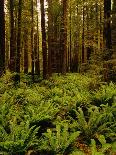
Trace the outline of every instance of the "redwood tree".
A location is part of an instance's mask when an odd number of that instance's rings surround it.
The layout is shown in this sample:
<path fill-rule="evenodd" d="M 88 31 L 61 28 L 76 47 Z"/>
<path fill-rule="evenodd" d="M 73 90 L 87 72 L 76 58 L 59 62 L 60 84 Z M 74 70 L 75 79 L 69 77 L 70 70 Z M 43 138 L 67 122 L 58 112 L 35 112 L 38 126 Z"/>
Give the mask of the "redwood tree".
<path fill-rule="evenodd" d="M 53 26 L 53 19 L 51 11 L 52 7 L 52 0 L 48 0 L 48 75 L 51 76 L 52 74 L 52 66 L 51 57 L 52 55 L 51 56 L 52 52 L 52 40 Z"/>
<path fill-rule="evenodd" d="M 28 34 L 29 36 L 28 30 L 26 27 L 24 30 L 24 73 L 28 73 Z"/>
<path fill-rule="evenodd" d="M 31 51 L 32 65 L 32 71 L 31 69 L 32 75 L 32 79 L 34 82 L 34 40 L 33 36 L 34 28 L 34 15 L 33 4 L 33 0 L 31 0 Z"/>
<path fill-rule="evenodd" d="M 21 25 L 22 11 L 22 0 L 19 0 L 18 7 L 18 23 L 17 27 L 18 25 L 17 36 L 17 43 L 16 58 L 16 71 L 15 69 L 16 73 L 17 73 L 15 78 L 16 82 L 19 82 L 20 80 L 20 61 L 21 47 Z"/>
<path fill-rule="evenodd" d="M 67 50 L 67 14 L 68 4 L 68 0 L 62 0 L 63 9 L 62 22 L 61 31 L 62 29 L 61 33 L 62 37 L 61 35 L 61 42 L 62 50 L 61 48 L 62 56 L 62 73 L 65 74 L 66 74 L 66 64 Z"/>
<path fill-rule="evenodd" d="M 14 0 L 10 0 L 9 2 L 10 4 L 9 5 L 10 19 L 10 58 L 9 67 L 10 71 L 15 71 L 15 56 L 16 46 L 15 41 L 16 43 L 15 36 L 16 35 L 15 32 L 14 17 Z"/>
<path fill-rule="evenodd" d="M 38 21 L 39 23 L 38 14 L 38 0 L 36 0 L 36 4 L 37 14 L 37 18 L 36 16 L 37 20 L 37 34 L 34 36 L 36 36 L 35 39 L 35 44 L 34 44 L 36 48 L 35 51 L 35 73 L 40 76 L 40 62 L 39 49 L 39 28 Z"/>
<path fill-rule="evenodd" d="M 112 46 L 114 53 L 116 50 L 116 0 L 113 0 L 113 4 L 112 13 Z M 116 58 L 116 55 L 115 56 Z"/>
<path fill-rule="evenodd" d="M 4 7 L 4 0 L 0 0 L 0 74 L 1 76 L 4 71 L 5 69 L 5 22 Z"/>
<path fill-rule="evenodd" d="M 41 24 L 42 38 L 42 45 L 43 59 L 43 78 L 46 79 L 47 77 L 47 52 L 46 37 L 45 22 L 45 13 L 44 4 L 44 0 L 40 0 L 41 10 Z"/>
<path fill-rule="evenodd" d="M 111 49 L 112 48 L 111 35 L 111 0 L 104 0 L 104 36 L 105 46 L 107 49 Z"/>
<path fill-rule="evenodd" d="M 103 75 L 105 81 L 108 81 L 109 79 L 110 68 L 110 64 L 109 64 L 108 60 L 110 60 L 112 56 L 112 52 L 111 48 L 112 50 L 112 46 L 111 31 L 111 0 L 104 0 L 104 40 L 105 48 L 103 60 L 105 60 L 104 63 L 103 68 L 104 66 L 104 70 Z"/>

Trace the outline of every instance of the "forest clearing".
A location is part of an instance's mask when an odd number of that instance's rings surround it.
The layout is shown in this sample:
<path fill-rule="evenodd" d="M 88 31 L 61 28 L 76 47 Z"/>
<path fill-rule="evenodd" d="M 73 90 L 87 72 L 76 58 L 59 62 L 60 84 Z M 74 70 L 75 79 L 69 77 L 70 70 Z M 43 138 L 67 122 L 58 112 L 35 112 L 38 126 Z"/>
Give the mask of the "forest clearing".
<path fill-rule="evenodd" d="M 0 0 L 0 155 L 116 155 L 116 0 Z"/>

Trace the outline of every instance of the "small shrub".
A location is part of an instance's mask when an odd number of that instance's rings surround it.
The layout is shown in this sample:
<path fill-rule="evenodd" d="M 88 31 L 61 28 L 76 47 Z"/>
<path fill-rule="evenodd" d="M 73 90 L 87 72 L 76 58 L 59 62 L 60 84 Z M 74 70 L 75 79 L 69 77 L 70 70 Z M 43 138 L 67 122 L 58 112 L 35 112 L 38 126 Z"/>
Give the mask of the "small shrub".
<path fill-rule="evenodd" d="M 29 126 L 29 122 L 21 122 L 20 125 L 15 124 L 17 123 L 12 122 L 11 121 L 9 125 L 10 131 L 11 132 L 7 133 L 3 126 L 0 126 L 0 151 L 3 152 L 10 153 L 8 154 L 15 153 L 25 153 L 29 147 L 35 146 L 36 145 L 38 140 L 37 139 L 36 135 L 38 131 L 39 128 L 35 128 L 34 126 L 30 128 Z"/>
<path fill-rule="evenodd" d="M 75 141 L 79 135 L 80 133 L 79 131 L 75 132 L 69 132 L 69 127 L 67 123 L 62 123 L 64 124 L 58 124 L 56 125 L 56 129 L 50 130 L 52 129 L 48 129 L 46 134 L 45 132 L 43 135 L 43 137 L 41 141 L 40 151 L 42 151 L 47 152 L 45 153 L 51 152 L 51 154 L 64 154 L 69 151 L 70 153 L 71 146 Z"/>

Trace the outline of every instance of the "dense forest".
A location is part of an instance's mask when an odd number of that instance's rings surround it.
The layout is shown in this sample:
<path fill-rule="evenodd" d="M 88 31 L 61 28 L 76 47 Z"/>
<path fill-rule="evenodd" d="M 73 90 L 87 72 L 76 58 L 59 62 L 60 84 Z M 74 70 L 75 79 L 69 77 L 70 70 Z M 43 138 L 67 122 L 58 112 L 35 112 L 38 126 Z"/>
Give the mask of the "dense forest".
<path fill-rule="evenodd" d="M 0 0 L 0 154 L 3 155 L 116 155 L 116 0 Z"/>

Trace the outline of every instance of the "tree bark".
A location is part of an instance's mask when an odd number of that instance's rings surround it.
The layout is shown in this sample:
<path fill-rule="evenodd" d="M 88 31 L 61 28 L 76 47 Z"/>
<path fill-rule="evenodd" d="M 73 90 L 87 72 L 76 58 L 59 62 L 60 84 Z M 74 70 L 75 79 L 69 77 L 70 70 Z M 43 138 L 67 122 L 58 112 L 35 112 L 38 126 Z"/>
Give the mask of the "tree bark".
<path fill-rule="evenodd" d="M 28 29 L 25 28 L 24 33 L 24 73 L 28 73 Z"/>
<path fill-rule="evenodd" d="M 72 10 L 71 5 L 71 0 L 70 1 L 70 48 L 69 52 L 70 52 L 69 56 L 70 60 L 69 58 L 70 64 L 70 66 L 69 66 L 71 73 L 72 71 L 72 28 L 71 30 L 72 22 L 72 12 L 71 8 Z"/>
<path fill-rule="evenodd" d="M 21 25 L 22 11 L 22 0 L 19 0 L 18 7 L 18 28 L 17 32 L 18 30 L 17 35 L 17 44 L 16 59 L 16 72 L 17 74 L 15 78 L 16 82 L 20 82 L 20 62 L 21 48 Z"/>
<path fill-rule="evenodd" d="M 62 38 L 61 41 L 62 51 L 61 49 L 62 53 L 62 74 L 66 74 L 66 64 L 67 50 L 67 16 L 68 4 L 68 0 L 62 0 L 63 10 L 63 16 L 62 21 L 63 19 L 62 24 L 62 28 L 61 26 L 62 29 L 62 33 L 60 34 L 64 36 L 60 37 Z"/>
<path fill-rule="evenodd" d="M 40 75 L 40 64 L 39 57 L 40 59 L 39 52 L 39 30 L 38 21 L 39 23 L 38 16 L 38 11 L 37 12 L 37 36 L 36 41 L 37 49 L 35 55 L 35 72 L 39 77 Z M 36 1 L 36 8 L 38 9 L 37 6 L 37 0 Z"/>
<path fill-rule="evenodd" d="M 52 0 L 48 0 L 48 76 L 50 77 L 52 74 L 52 64 L 51 60 L 52 54 L 51 56 L 52 52 L 52 48 L 51 50 L 52 46 L 52 42 L 53 28 L 53 21 L 51 11 L 52 7 L 51 9 L 52 5 Z"/>
<path fill-rule="evenodd" d="M 4 0 L 0 0 L 0 76 L 4 73 L 5 69 L 5 22 L 4 7 Z"/>
<path fill-rule="evenodd" d="M 40 0 L 41 10 L 41 24 L 42 38 L 42 45 L 43 59 L 43 78 L 46 79 L 47 77 L 47 50 L 46 37 L 45 22 L 45 15 L 44 4 L 44 0 Z"/>
<path fill-rule="evenodd" d="M 86 62 L 85 61 L 85 48 L 84 50 L 85 46 L 84 43 L 85 45 L 85 33 L 84 32 L 86 31 L 84 31 L 85 17 L 85 13 L 84 8 L 85 10 L 84 5 L 83 3 L 83 22 L 82 35 L 82 63 Z"/>
<path fill-rule="evenodd" d="M 15 61 L 16 45 L 15 42 L 16 44 L 15 35 L 16 35 L 15 32 L 14 17 L 14 0 L 10 0 L 10 58 L 9 67 L 10 71 L 15 72 L 15 63 L 16 65 Z"/>
<path fill-rule="evenodd" d="M 111 33 L 111 0 L 104 0 L 104 37 L 105 45 L 106 49 L 112 49 Z"/>
<path fill-rule="evenodd" d="M 34 39 L 33 35 L 34 29 L 34 19 L 33 18 L 34 14 L 33 10 L 34 12 L 33 7 L 33 0 L 31 0 L 31 52 L 32 66 L 32 71 L 31 69 L 32 76 L 32 80 L 34 83 Z"/>
<path fill-rule="evenodd" d="M 113 0 L 113 4 L 112 13 L 112 41 L 113 55 L 116 60 L 116 0 Z"/>

